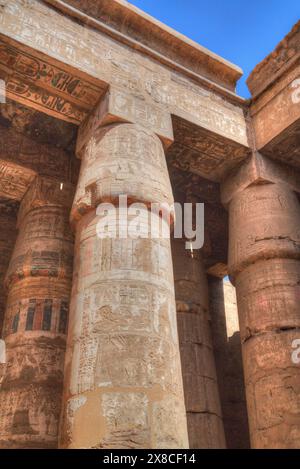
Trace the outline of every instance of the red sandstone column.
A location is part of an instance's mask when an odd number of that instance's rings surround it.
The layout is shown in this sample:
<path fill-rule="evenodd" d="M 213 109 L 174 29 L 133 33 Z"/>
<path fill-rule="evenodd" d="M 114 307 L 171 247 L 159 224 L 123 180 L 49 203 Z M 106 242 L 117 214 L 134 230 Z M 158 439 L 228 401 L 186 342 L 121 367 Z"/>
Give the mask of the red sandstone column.
<path fill-rule="evenodd" d="M 5 309 L 6 301 L 6 292 L 4 286 L 4 281 L 5 275 L 7 270 L 14 246 L 16 238 L 17 233 L 16 224 L 16 209 L 14 206 L 10 206 L 9 203 L 2 203 L 0 206 L 0 339 L 1 337 L 2 327 Z"/>
<path fill-rule="evenodd" d="M 19 233 L 6 278 L 8 297 L 3 331 L 7 352 L 7 364 L 0 390 L 0 448 L 57 448 L 58 423 L 60 414 L 66 332 L 69 297 L 71 283 L 73 244 L 68 221 L 69 210 L 68 204 L 72 195 L 72 188 L 66 183 L 62 189 L 59 182 L 37 179 L 25 196 L 21 205 L 19 215 Z"/>
<path fill-rule="evenodd" d="M 118 124 L 100 128 L 93 133 L 84 151 L 81 172 L 72 212 L 72 220 L 76 227 L 75 264 L 66 360 L 61 446 L 71 448 L 186 448 L 188 443 L 177 330 L 170 239 L 132 238 L 125 239 L 97 238 L 96 227 L 101 218 L 96 215 L 96 206 L 104 201 L 113 203 L 118 210 L 118 195 L 125 194 L 131 202 L 172 202 L 172 195 L 163 147 L 158 137 L 140 126 L 132 124 Z"/>
<path fill-rule="evenodd" d="M 300 367 L 292 361 L 292 341 L 300 338 L 300 208 L 296 194 L 285 184 L 259 180 L 260 184 L 247 186 L 242 178 L 243 186 L 240 191 L 235 185 L 229 207 L 230 219 L 229 268 L 232 279 L 236 286 L 244 367 L 251 442 L 254 448 L 299 448 L 300 440 Z M 274 178 L 279 179 L 278 174 L 274 173 Z"/>
<path fill-rule="evenodd" d="M 214 351 L 219 389 L 223 420 L 226 443 L 228 449 L 249 449 L 250 445 L 249 436 L 249 427 L 247 413 L 242 356 L 235 289 L 228 280 L 221 278 L 210 276 L 208 278 L 211 320 Z"/>
<path fill-rule="evenodd" d="M 190 252 L 185 249 L 185 240 L 179 239 L 172 239 L 172 247 L 174 267 L 175 288 L 178 328 L 186 408 L 189 439 L 190 448 L 225 448 L 225 440 L 220 403 L 211 332 L 210 316 L 208 304 L 208 288 L 206 275 L 201 252 L 194 250 L 192 257 Z"/>

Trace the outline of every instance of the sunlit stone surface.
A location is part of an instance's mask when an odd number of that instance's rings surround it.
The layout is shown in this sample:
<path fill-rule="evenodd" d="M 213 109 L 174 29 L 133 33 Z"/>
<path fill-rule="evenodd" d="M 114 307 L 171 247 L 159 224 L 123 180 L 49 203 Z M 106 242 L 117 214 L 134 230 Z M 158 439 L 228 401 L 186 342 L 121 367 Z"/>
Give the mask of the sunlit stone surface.
<path fill-rule="evenodd" d="M 296 349 L 300 336 L 300 145 L 300 23 L 296 24 L 275 50 L 255 68 L 247 79 L 252 98 L 246 101 L 234 92 L 242 70 L 157 21 L 123 0 L 11 0 L 0 3 L 0 76 L 7 101 L 0 104 L 0 323 L 1 337 L 0 392 L 0 448 L 249 448 L 300 448 L 300 352 Z M 174 215 L 167 221 L 173 241 L 160 235 L 152 239 L 147 221 L 152 203 L 172 204 L 175 195 L 176 202 L 205 203 L 204 243 L 200 250 L 185 250 L 185 239 L 174 238 Z M 139 203 L 140 228 L 145 236 L 99 238 L 99 221 L 123 214 L 119 196 L 126 197 L 128 204 Z M 96 212 L 100 203 L 110 203 L 106 212 Z M 130 212 L 125 220 L 132 223 L 137 213 Z M 160 223 L 164 217 L 160 211 L 153 218 Z M 124 227 L 124 218 L 116 227 Z"/>

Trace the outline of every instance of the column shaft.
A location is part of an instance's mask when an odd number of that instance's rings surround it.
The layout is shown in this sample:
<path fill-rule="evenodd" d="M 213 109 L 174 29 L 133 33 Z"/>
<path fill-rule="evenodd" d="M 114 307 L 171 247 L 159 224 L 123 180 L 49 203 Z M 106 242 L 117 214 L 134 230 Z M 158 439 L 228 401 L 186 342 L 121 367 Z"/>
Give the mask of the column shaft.
<path fill-rule="evenodd" d="M 63 422 L 61 441 L 62 447 L 77 448 L 165 448 L 188 447 L 175 309 L 172 263 L 169 239 L 151 239 L 146 227 L 147 237 L 128 238 L 110 237 L 102 239 L 97 236 L 97 224 L 102 219 L 94 210 L 101 201 L 114 202 L 110 212 L 119 217 L 118 196 L 125 193 L 131 202 L 145 202 L 147 207 L 140 209 L 146 223 L 148 216 L 148 207 L 151 202 L 171 202 L 172 196 L 163 148 L 158 137 L 136 125 L 120 124 L 101 128 L 93 135 L 83 156 L 82 168 L 71 218 L 76 222 L 75 267 L 71 306 L 71 320 L 68 338 Z"/>
<path fill-rule="evenodd" d="M 46 188 L 49 193 L 42 196 L 53 198 L 53 194 L 59 194 L 59 183 L 44 184 L 38 180 L 27 194 L 21 205 L 19 216 L 19 233 L 6 278 L 8 297 L 3 331 L 7 352 L 7 364 L 0 390 L 0 448 L 57 448 L 58 426 L 60 414 L 67 319 L 72 270 L 73 243 L 68 222 L 68 209 L 64 206 L 66 198 L 63 190 L 61 196 L 62 201 L 43 200 L 41 194 Z"/>
<path fill-rule="evenodd" d="M 225 441 L 215 364 L 211 332 L 211 324 L 208 302 L 208 288 L 206 275 L 201 252 L 193 251 L 193 258 L 189 251 L 185 249 L 185 240 L 173 239 L 172 243 L 178 328 L 186 409 L 190 448 L 225 448 Z"/>
<path fill-rule="evenodd" d="M 300 311 L 299 307 L 300 289 L 300 206 L 295 193 L 283 184 L 265 183 L 248 187 L 234 196 L 229 207 L 230 217 L 229 269 L 236 286 L 244 367 L 251 442 L 254 448 L 299 448 L 300 436 L 300 367 L 292 361 L 292 341 L 300 338 Z"/>

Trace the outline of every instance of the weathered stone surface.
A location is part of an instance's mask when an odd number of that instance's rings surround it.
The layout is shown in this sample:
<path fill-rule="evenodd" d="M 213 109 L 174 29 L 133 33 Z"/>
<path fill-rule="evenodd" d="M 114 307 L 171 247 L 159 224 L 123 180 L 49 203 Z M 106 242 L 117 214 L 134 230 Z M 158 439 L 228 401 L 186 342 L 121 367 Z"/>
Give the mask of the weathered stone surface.
<path fill-rule="evenodd" d="M 300 22 L 298 22 L 274 50 L 259 64 L 255 68 L 248 78 L 248 84 L 253 96 L 250 108 L 250 114 L 253 127 L 256 148 L 275 160 L 294 166 L 299 170 L 300 104 Z"/>
<path fill-rule="evenodd" d="M 256 103 L 253 103 L 251 110 L 252 121 L 255 133 L 256 147 L 261 151 L 270 141 L 282 133 L 288 130 L 289 127 L 300 119 L 299 93 L 300 79 L 300 64 L 285 77 L 281 79 L 279 83 L 274 85 L 271 91 L 267 91 Z"/>
<path fill-rule="evenodd" d="M 238 315 L 235 290 L 228 279 L 221 279 L 209 276 L 209 294 L 213 342 L 221 404 L 227 448 L 232 449 L 246 449 L 250 447 L 247 411 L 240 337 Z"/>
<path fill-rule="evenodd" d="M 119 196 L 125 194 L 131 201 L 148 203 L 167 203 L 171 204 L 173 200 L 171 187 L 167 171 L 166 162 L 162 145 L 158 138 L 150 132 L 142 127 L 126 124 L 100 128 L 89 141 L 84 155 L 91 155 L 90 158 L 84 157 L 81 168 L 81 175 L 84 174 L 84 179 L 80 176 L 71 216 L 76 219 L 81 216 L 83 212 L 95 207 L 101 202 L 115 202 Z"/>
<path fill-rule="evenodd" d="M 60 195 L 55 187 L 55 182 L 38 178 L 27 193 L 22 202 L 19 215 L 19 234 L 6 277 L 8 296 L 3 330 L 7 351 L 7 361 L 0 389 L 0 446 L 6 448 L 55 448 L 57 444 L 62 388 L 64 354 L 72 271 L 73 241 L 68 222 L 67 200 L 62 189 Z M 67 192 L 71 195 L 70 186 Z"/>
<path fill-rule="evenodd" d="M 270 183 L 271 184 L 282 183 L 290 186 L 293 191 L 300 193 L 300 173 L 293 168 L 286 165 L 275 163 L 273 161 L 257 152 L 254 152 L 249 158 L 246 163 L 231 173 L 230 177 L 223 181 L 221 185 L 221 198 L 224 205 L 227 206 L 230 202 L 238 193 L 243 191 L 248 187 L 252 185 L 257 185 Z"/>
<path fill-rule="evenodd" d="M 223 278 L 227 273 L 228 229 L 228 214 L 221 202 L 220 191 L 220 185 L 188 171 L 183 171 L 176 168 L 167 159 L 170 178 L 176 202 L 180 203 L 191 202 L 204 204 L 204 244 L 202 250 L 205 267 L 207 272 Z"/>
<path fill-rule="evenodd" d="M 232 104 L 222 97 L 193 83 L 187 78 L 135 50 L 128 48 L 99 31 L 80 24 L 42 3 L 35 0 L 30 0 L 25 4 L 19 0 L 15 0 L 3 6 L 0 18 L 0 31 L 11 40 L 20 42 L 31 49 L 50 56 L 53 60 L 58 61 L 58 65 L 65 64 L 79 72 L 87 74 L 94 80 L 98 80 L 99 84 L 106 83 L 132 96 L 137 96 L 142 101 L 147 101 L 157 108 L 179 116 L 247 147 L 248 143 L 245 118 L 240 104 Z M 150 117 L 147 124 L 153 131 Z M 52 28 L 51 24 L 56 24 L 56 29 Z M 226 64 L 223 64 L 223 70 L 226 71 Z M 230 99 L 235 97 L 230 94 Z"/>
<path fill-rule="evenodd" d="M 70 288 L 70 280 L 39 278 L 27 278 L 16 283 L 9 291 L 4 326 L 4 335 L 7 351 L 7 362 L 5 372 L 0 389 L 0 412 L 1 416 L 0 425 L 0 448 L 56 448 L 61 403 L 65 341 Z"/>
<path fill-rule="evenodd" d="M 251 75 L 248 84 L 253 95 L 250 101 L 235 95 L 235 86 L 242 70 L 153 19 L 123 0 L 9 0 L 0 5 L 0 79 L 5 80 L 6 102 L 0 105 L 0 322 L 6 300 L 2 282 L 5 274 L 8 294 L 3 332 L 7 347 L 7 364 L 0 364 L 0 447 L 55 448 L 59 439 L 62 448 L 176 448 L 193 447 L 225 447 L 223 420 L 227 447 L 249 447 L 240 349 L 242 345 L 251 442 L 253 447 L 299 447 L 299 365 L 291 361 L 293 339 L 299 339 L 300 187 L 300 126 L 299 23 Z M 176 304 L 170 241 L 162 237 L 99 238 L 99 224 L 107 215 L 95 212 L 99 203 L 109 201 L 108 214 L 121 215 L 120 194 L 139 205 L 141 234 L 149 234 L 146 224 L 151 202 L 173 202 L 170 180 L 179 202 L 205 202 L 205 239 L 201 254 L 184 250 L 182 241 L 174 243 Z M 209 306 L 205 271 L 220 278 L 229 273 L 237 289 L 240 329 L 237 324 L 235 311 L 224 311 L 218 281 L 211 282 Z M 71 215 L 76 241 L 70 328 L 65 378 L 63 368 L 73 250 L 68 218 L 81 162 L 81 171 Z M 8 271 L 7 266 L 15 239 L 16 211 L 21 203 L 17 224 L 19 233 Z M 64 378 L 64 408 L 62 417 L 60 406 Z M 60 416 L 62 420 L 60 439 L 57 432 Z M 132 222 L 136 214 L 130 213 L 126 222 Z"/>
<path fill-rule="evenodd" d="M 299 380 L 299 367 L 291 362 L 291 345 L 294 340 L 299 338 L 299 329 L 289 330 L 287 329 L 255 336 L 244 344 L 244 362 L 246 381 L 246 385 L 252 446 L 266 449 L 267 448 L 299 448 L 299 401 L 300 397 Z"/>
<path fill-rule="evenodd" d="M 2 172 L 0 190 L 4 197 L 21 200 L 37 174 L 50 178 L 54 178 L 63 183 L 76 183 L 79 171 L 79 163 L 75 155 L 70 154 L 52 145 L 46 144 L 41 144 L 17 132 L 13 128 L 9 129 L 0 126 L 0 157 Z"/>
<path fill-rule="evenodd" d="M 0 76 L 6 83 L 6 94 L 8 98 L 14 99 L 23 104 L 29 104 L 36 109 L 44 111 L 49 114 L 70 122 L 79 123 L 84 119 L 88 111 L 104 92 L 106 86 L 86 77 L 82 77 L 82 73 L 73 74 L 69 72 L 66 66 L 59 65 L 48 56 L 29 51 L 25 49 L 20 49 L 20 45 L 14 41 L 2 37 L 0 40 Z"/>
<path fill-rule="evenodd" d="M 238 287 L 238 296 L 239 305 L 243 313 L 240 319 L 241 340 L 245 341 L 255 335 L 275 330 L 282 330 L 300 327 L 299 307 L 298 303 L 299 285 L 299 261 L 294 259 L 285 259 L 280 258 L 261 261 L 251 265 L 240 274 L 235 285 Z"/>
<path fill-rule="evenodd" d="M 257 448 L 294 448 L 298 446 L 299 437 L 298 433 L 300 422 L 299 391 L 297 384 L 299 377 L 299 367 L 292 360 L 292 340 L 298 336 L 299 327 L 300 231 L 300 207 L 298 198 L 288 185 L 280 183 L 263 183 L 259 185 L 252 185 L 236 193 L 229 205 L 230 218 L 229 271 L 236 284 L 244 366 L 251 444 Z"/>
<path fill-rule="evenodd" d="M 298 21 L 292 29 L 276 47 L 274 51 L 270 54 L 254 68 L 247 80 L 247 83 L 253 96 L 256 96 L 262 93 L 268 86 L 274 82 L 299 60 L 300 56 L 300 21 Z"/>
<path fill-rule="evenodd" d="M 5 139 L 5 131 L 14 130 L 10 133 L 10 137 L 6 143 L 8 151 L 12 151 L 12 147 L 9 143 L 20 139 L 18 145 L 22 145 L 21 137 L 24 136 L 28 138 L 23 140 L 30 139 L 34 148 L 38 148 L 36 144 L 48 145 L 48 152 L 45 148 L 40 153 L 47 151 L 47 154 L 57 151 L 57 155 L 64 160 L 63 151 L 67 152 L 70 156 L 74 154 L 78 127 L 74 124 L 61 120 L 55 118 L 46 114 L 20 104 L 6 97 L 6 103 L 2 103 L 0 107 L 0 119 L 2 138 Z M 17 157 L 20 150 L 18 147 L 15 151 Z M 41 153 L 40 157 L 43 161 L 43 156 Z M 4 146 L 0 152 L 3 153 Z M 63 150 L 60 153 L 57 149 Z M 49 149 L 52 145 L 52 151 Z"/>
<path fill-rule="evenodd" d="M 249 148 L 232 141 L 217 132 L 213 132 L 174 115 L 172 119 L 174 131 L 174 142 L 167 152 L 167 158 L 169 166 L 194 174 L 199 175 L 209 180 L 218 182 L 223 179 L 224 175 L 237 166 L 249 156 Z"/>
<path fill-rule="evenodd" d="M 283 132 L 279 134 L 270 141 L 263 149 L 263 153 L 267 156 L 286 166 L 287 164 L 292 168 L 296 169 L 299 175 L 300 167 L 300 148 L 299 144 L 300 138 L 300 121 L 298 120 L 291 125 Z"/>
<path fill-rule="evenodd" d="M 123 41 L 136 48 L 146 55 L 156 57 L 160 62 L 169 64 L 174 68 L 180 64 L 202 76 L 204 81 L 205 77 L 233 91 L 237 80 L 242 72 L 240 68 L 232 64 L 208 50 L 147 14 L 128 2 L 121 0 L 103 0 L 95 4 L 92 0 L 68 0 L 64 3 L 67 3 L 102 23 L 97 26 L 104 31 L 108 25 L 111 29 L 111 34 L 120 40 L 121 36 L 116 33 L 121 32 L 123 37 Z M 84 19 L 84 15 L 80 15 L 80 11 L 73 9 L 73 17 Z M 58 7 L 58 2 L 50 0 L 45 3 Z"/>
<path fill-rule="evenodd" d="M 0 234 L 0 337 L 1 339 L 2 326 L 4 315 L 6 303 L 6 291 L 4 287 L 4 280 L 8 267 L 14 246 L 17 234 L 16 223 L 16 217 L 17 207 L 15 204 L 9 203 L 6 201 L 0 201 L 0 227 L 1 225 Z"/>
<path fill-rule="evenodd" d="M 5 161 L 0 160 L 0 197 L 3 199 L 18 201 L 21 201 L 22 199 L 36 175 L 35 172 L 29 169 L 27 170 L 21 166 L 16 164 L 9 163 Z"/>
<path fill-rule="evenodd" d="M 207 280 L 202 259 L 202 255 L 197 252 L 192 257 L 190 252 L 185 249 L 185 240 L 179 239 L 172 239 L 172 247 L 174 266 L 175 292 L 178 328 L 184 389 L 190 448 L 225 448 L 225 441 L 218 387 L 213 352 L 210 318 L 208 303 L 208 291 Z"/>
<path fill-rule="evenodd" d="M 260 259 L 279 258 L 300 258 L 299 202 L 295 193 L 291 191 L 286 184 L 268 184 L 248 186 L 243 192 L 238 193 L 232 200 L 229 207 L 229 259 L 230 273 L 233 279 L 246 267 Z"/>
<path fill-rule="evenodd" d="M 76 151 L 79 156 L 85 146 L 94 136 L 97 129 L 106 125 L 117 122 L 129 122 L 139 124 L 153 131 L 160 136 L 167 147 L 173 140 L 173 132 L 171 118 L 169 112 L 157 106 L 149 100 L 147 101 L 134 97 L 122 90 L 110 86 L 110 90 L 105 95 L 90 116 L 88 116 L 79 128 Z"/>
<path fill-rule="evenodd" d="M 172 202 L 172 195 L 163 148 L 159 138 L 139 126 L 128 124 L 118 124 L 98 129 L 91 138 L 83 155 L 82 167 L 71 216 L 76 226 L 75 265 L 65 372 L 64 411 L 61 438 L 61 446 L 71 448 L 133 448 L 188 447 L 176 320 L 170 240 L 161 238 L 153 239 L 140 237 L 134 238 L 101 238 L 97 236 L 97 225 L 101 220 L 101 215 L 96 213 L 97 204 L 106 201 L 114 202 L 119 217 L 118 195 L 126 194 L 131 202 Z"/>

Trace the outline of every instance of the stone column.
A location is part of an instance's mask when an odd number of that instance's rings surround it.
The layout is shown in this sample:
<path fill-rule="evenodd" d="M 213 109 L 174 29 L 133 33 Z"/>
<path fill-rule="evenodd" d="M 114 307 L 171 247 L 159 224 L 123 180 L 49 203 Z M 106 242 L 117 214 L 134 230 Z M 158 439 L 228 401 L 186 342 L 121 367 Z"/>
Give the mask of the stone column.
<path fill-rule="evenodd" d="M 3 332 L 7 353 L 7 364 L 0 390 L 0 448 L 57 448 L 58 426 L 61 404 L 65 344 L 69 297 L 71 284 L 73 243 L 68 221 L 69 211 L 68 207 L 72 194 L 72 189 L 68 183 L 61 187 L 60 183 L 43 179 L 36 179 L 21 203 L 18 223 L 19 233 L 6 278 L 8 295 Z"/>
<path fill-rule="evenodd" d="M 72 212 L 72 221 L 76 227 L 75 264 L 66 363 L 64 393 L 64 413 L 62 427 L 61 446 L 71 448 L 186 448 L 188 444 L 177 331 L 170 239 L 132 238 L 98 238 L 96 232 L 97 224 L 102 218 L 96 212 L 97 205 L 104 201 L 113 204 L 108 212 L 119 214 L 118 195 L 127 195 L 129 202 L 143 202 L 147 207 L 139 209 L 146 220 L 149 214 L 147 209 L 151 202 L 172 202 L 172 195 L 163 147 L 159 138 L 153 133 L 138 125 L 121 123 L 94 129 L 82 153 L 82 167 Z"/>
<path fill-rule="evenodd" d="M 221 405 L 227 449 L 249 449 L 250 445 L 249 436 L 249 428 L 247 412 L 241 346 L 235 290 L 228 279 L 209 276 L 208 281 L 209 286 L 210 308 L 213 342 L 220 396 Z"/>
<path fill-rule="evenodd" d="M 187 419 L 190 448 L 225 448 L 225 440 L 216 371 L 211 333 L 211 322 L 208 304 L 208 287 L 206 274 L 201 252 L 194 250 L 192 255 L 185 247 L 185 239 L 172 239 L 172 247 L 174 267 L 175 289 L 179 338 Z"/>
<path fill-rule="evenodd" d="M 16 204 L 11 204 L 8 202 L 2 201 L 4 202 L 0 202 L 0 339 L 1 337 L 2 327 L 5 309 L 6 301 L 6 292 L 4 286 L 4 280 L 5 276 L 13 250 L 16 238 L 17 233 L 16 222 L 16 214 L 17 208 Z"/>
<path fill-rule="evenodd" d="M 223 189 L 223 199 L 229 206 L 229 269 L 232 280 L 236 286 L 245 379 L 251 443 L 253 448 L 298 448 L 300 440 L 300 367 L 292 361 L 292 340 L 300 338 L 300 311 L 299 307 L 300 293 L 300 208 L 296 193 L 292 190 L 300 179 L 287 172 L 280 172 L 280 168 L 267 160 L 255 155 L 247 166 L 227 181 Z"/>

